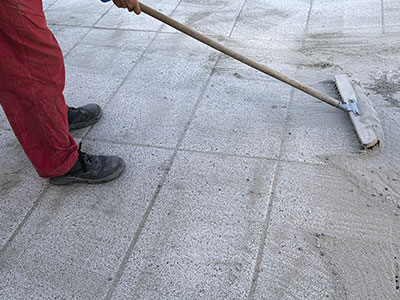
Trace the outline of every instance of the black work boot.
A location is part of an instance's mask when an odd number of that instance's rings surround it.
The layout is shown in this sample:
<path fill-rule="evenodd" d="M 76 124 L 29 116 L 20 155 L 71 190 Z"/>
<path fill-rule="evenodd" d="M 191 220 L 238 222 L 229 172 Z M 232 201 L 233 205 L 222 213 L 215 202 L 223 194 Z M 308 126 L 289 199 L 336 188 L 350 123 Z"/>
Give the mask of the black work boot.
<path fill-rule="evenodd" d="M 90 155 L 81 151 L 81 143 L 79 146 L 79 157 L 77 161 L 70 171 L 64 175 L 50 179 L 50 183 L 57 185 L 67 185 L 77 183 L 87 183 L 92 184 L 108 182 L 117 178 L 125 168 L 125 163 L 120 157 L 114 156 L 106 156 Z"/>
<path fill-rule="evenodd" d="M 100 106 L 96 104 L 88 104 L 78 108 L 69 107 L 67 115 L 68 115 L 69 130 L 80 129 L 86 127 L 95 123 L 99 120 L 102 114 L 102 111 Z"/>

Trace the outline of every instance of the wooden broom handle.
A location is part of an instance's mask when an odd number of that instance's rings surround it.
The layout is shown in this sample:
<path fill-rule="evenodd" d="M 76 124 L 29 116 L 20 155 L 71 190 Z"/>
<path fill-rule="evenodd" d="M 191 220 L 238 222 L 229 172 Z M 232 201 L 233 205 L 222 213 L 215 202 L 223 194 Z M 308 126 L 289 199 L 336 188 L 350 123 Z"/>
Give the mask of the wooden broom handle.
<path fill-rule="evenodd" d="M 231 49 L 212 39 L 207 37 L 196 31 L 188 27 L 150 7 L 141 3 L 140 4 L 141 10 L 145 13 L 172 27 L 213 48 L 245 64 L 279 80 L 318 99 L 335 107 L 342 108 L 339 101 L 327 95 L 322 93 L 315 89 L 289 77 L 251 59 Z"/>

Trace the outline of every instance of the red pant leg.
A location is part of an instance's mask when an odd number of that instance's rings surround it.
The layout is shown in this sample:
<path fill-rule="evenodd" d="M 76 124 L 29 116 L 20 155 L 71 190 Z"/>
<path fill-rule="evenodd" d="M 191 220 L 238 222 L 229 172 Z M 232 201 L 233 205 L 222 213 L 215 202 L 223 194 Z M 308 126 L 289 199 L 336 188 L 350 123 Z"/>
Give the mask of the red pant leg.
<path fill-rule="evenodd" d="M 68 107 L 65 102 L 63 94 L 65 79 L 65 73 L 62 52 L 55 38 L 47 26 L 42 7 L 42 0 L 0 0 L 0 103 L 16 136 L 28 157 L 41 177 L 54 177 L 62 175 L 70 170 L 78 158 L 77 145 L 69 133 L 67 114 Z"/>

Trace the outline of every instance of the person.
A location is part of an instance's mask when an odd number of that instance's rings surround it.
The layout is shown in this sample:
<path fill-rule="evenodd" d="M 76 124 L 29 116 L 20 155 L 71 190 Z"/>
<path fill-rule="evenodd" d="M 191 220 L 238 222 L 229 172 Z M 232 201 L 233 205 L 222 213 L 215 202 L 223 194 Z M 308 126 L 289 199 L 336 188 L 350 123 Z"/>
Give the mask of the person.
<path fill-rule="evenodd" d="M 63 94 L 65 83 L 65 70 L 62 52 L 55 38 L 46 23 L 43 7 L 42 0 L 0 0 L 0 103 L 12 129 L 27 156 L 35 168 L 40 177 L 49 178 L 51 183 L 59 185 L 78 183 L 101 183 L 115 179 L 122 173 L 125 167 L 125 163 L 120 157 L 114 156 L 91 155 L 82 151 L 70 134 L 69 130 L 82 128 L 93 124 L 98 121 L 102 114 L 101 109 L 97 104 L 89 104 L 78 108 L 68 107 L 65 101 Z M 112 0 L 116 6 L 140 14 L 140 6 L 138 0 Z"/>

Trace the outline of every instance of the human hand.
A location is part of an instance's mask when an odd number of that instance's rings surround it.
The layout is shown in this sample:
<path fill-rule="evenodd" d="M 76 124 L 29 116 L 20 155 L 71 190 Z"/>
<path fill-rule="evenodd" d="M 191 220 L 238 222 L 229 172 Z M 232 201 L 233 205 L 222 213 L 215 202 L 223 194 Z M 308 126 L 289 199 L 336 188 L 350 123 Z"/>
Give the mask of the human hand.
<path fill-rule="evenodd" d="M 140 6 L 138 0 L 113 0 L 114 3 L 117 7 L 122 8 L 127 8 L 130 12 L 134 11 L 138 16 L 141 12 Z"/>

